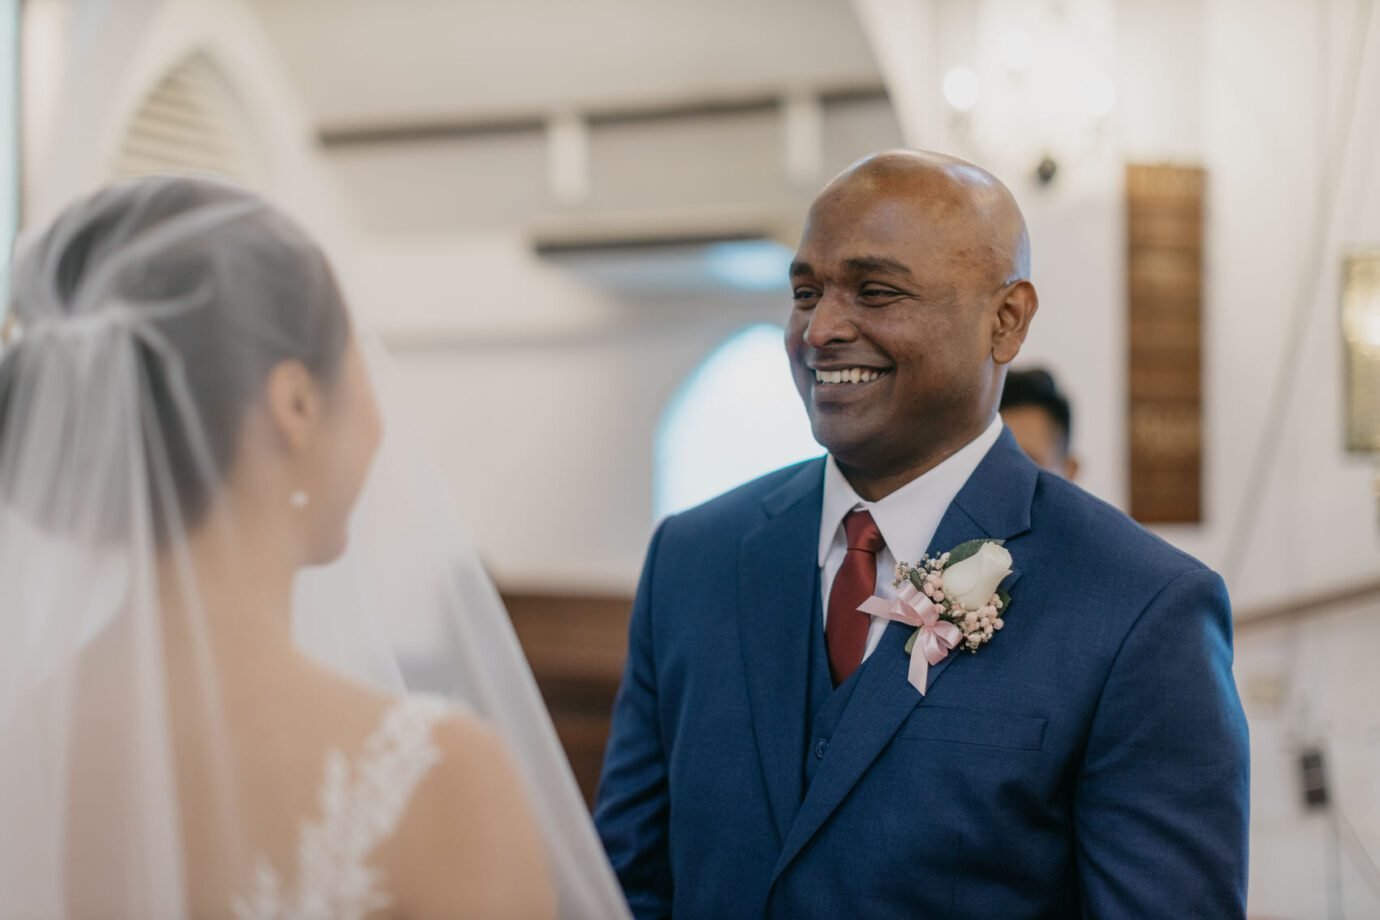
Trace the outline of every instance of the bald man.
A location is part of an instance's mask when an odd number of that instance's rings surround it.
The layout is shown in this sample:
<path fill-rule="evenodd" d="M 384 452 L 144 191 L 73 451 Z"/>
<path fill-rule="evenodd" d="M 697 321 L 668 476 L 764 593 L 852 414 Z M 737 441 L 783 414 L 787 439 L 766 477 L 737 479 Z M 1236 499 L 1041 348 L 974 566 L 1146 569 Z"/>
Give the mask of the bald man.
<path fill-rule="evenodd" d="M 1025 223 L 1010 192 L 986 171 L 949 157 L 903 150 L 865 158 L 829 184 L 812 204 L 791 274 L 794 301 L 785 341 L 794 377 L 825 458 L 778 471 L 664 522 L 652 539 L 632 616 L 628 654 L 595 819 L 637 918 L 704 918 L 1237 918 L 1245 916 L 1248 734 L 1231 673 L 1231 618 L 1220 577 L 1025 456 L 996 414 L 1006 368 L 1017 356 L 1037 310 Z M 894 586 L 895 567 L 960 549 L 926 592 Z"/>

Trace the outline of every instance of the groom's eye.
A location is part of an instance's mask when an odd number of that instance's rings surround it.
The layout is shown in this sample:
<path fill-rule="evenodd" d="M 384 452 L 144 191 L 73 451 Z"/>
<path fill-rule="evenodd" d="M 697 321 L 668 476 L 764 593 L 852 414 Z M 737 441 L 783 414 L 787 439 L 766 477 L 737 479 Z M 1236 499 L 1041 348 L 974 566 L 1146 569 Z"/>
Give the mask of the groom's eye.
<path fill-rule="evenodd" d="M 793 289 L 793 299 L 798 303 L 816 298 L 818 295 L 815 289 L 807 287 L 797 287 Z"/>
<path fill-rule="evenodd" d="M 894 289 L 877 286 L 865 286 L 860 293 L 861 298 L 875 301 L 885 299 L 901 296 L 901 292 Z"/>

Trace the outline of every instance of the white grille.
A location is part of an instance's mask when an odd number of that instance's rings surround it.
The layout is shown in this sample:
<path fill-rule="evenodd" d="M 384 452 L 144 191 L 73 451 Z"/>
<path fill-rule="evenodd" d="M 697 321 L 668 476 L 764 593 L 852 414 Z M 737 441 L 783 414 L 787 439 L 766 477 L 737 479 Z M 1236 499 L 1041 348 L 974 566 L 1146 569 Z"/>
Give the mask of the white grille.
<path fill-rule="evenodd" d="M 113 172 L 118 177 L 165 173 L 216 174 L 250 185 L 255 178 L 248 121 L 233 88 L 212 61 L 197 53 L 175 68 L 147 95 L 127 126 L 118 151 Z"/>

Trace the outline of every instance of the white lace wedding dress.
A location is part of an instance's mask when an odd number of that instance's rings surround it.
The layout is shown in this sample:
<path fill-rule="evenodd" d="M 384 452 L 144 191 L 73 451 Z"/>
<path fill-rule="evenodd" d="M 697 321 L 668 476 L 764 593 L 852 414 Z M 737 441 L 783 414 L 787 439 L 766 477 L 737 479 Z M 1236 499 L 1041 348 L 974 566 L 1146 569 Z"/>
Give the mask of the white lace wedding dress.
<path fill-rule="evenodd" d="M 293 890 L 285 890 L 282 878 L 266 861 L 260 860 L 250 891 L 232 904 L 238 920 L 358 920 L 389 907 L 392 902 L 384 880 L 367 865 L 372 852 L 393 834 L 418 785 L 441 757 L 432 737 L 436 723 L 455 711 L 452 702 L 413 694 L 390 707 L 353 762 L 338 749 L 328 752 L 319 798 L 319 819 L 302 823 L 297 846 L 297 876 Z"/>

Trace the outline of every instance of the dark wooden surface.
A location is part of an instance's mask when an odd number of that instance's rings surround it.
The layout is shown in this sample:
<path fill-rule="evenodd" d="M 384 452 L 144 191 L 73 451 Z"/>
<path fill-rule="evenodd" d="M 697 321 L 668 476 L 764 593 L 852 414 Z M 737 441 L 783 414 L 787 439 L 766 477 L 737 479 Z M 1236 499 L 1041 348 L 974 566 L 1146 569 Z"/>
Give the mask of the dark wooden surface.
<path fill-rule="evenodd" d="M 610 725 L 611 708 L 621 677 L 626 650 L 627 630 L 632 603 L 631 596 L 581 596 L 505 591 L 503 598 L 586 800 L 593 802 Z"/>
<path fill-rule="evenodd" d="M 1194 166 L 1128 165 L 1126 179 L 1128 234 L 1128 438 L 1130 514 L 1142 523 L 1199 523 L 1202 518 L 1202 309 L 1205 171 Z"/>

